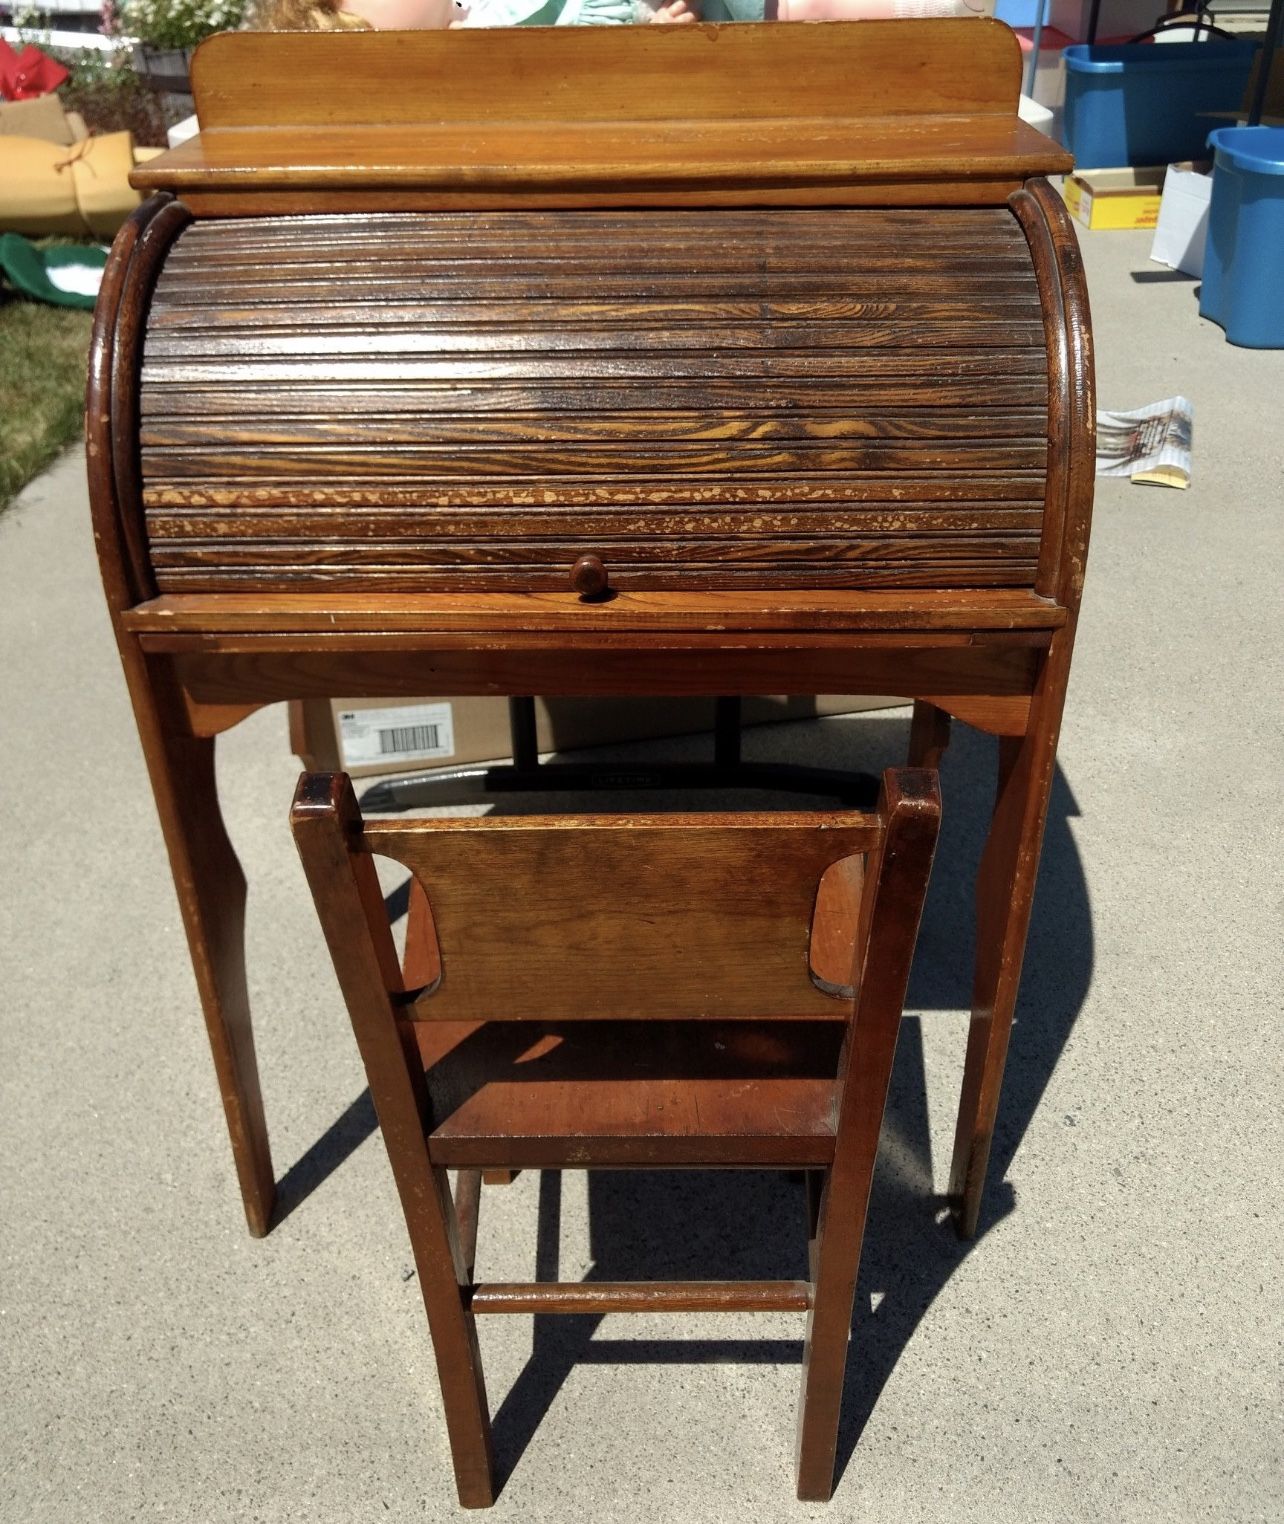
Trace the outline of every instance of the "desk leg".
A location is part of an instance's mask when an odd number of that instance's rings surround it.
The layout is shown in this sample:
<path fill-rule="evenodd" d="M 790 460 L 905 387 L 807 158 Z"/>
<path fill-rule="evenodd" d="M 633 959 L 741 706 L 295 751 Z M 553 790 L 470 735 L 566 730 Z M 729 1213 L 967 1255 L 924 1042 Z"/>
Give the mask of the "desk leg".
<path fill-rule="evenodd" d="M 190 949 L 250 1233 L 259 1238 L 269 1231 L 275 1196 L 275 1184 L 251 1026 L 244 951 L 245 878 L 225 828 L 217 795 L 214 739 L 192 735 L 185 723 L 182 703 L 167 673 L 141 660 L 126 659 L 125 668 Z"/>
<path fill-rule="evenodd" d="M 1056 640 L 1045 661 L 1024 735 L 1000 737 L 995 805 L 976 883 L 976 953 L 972 1010 L 949 1190 L 957 1230 L 963 1238 L 975 1237 L 1021 971 L 1053 774 L 1072 636 L 1068 630 Z"/>
<path fill-rule="evenodd" d="M 913 706 L 908 753 L 908 766 L 938 770 L 950 738 L 951 717 L 948 713 L 923 700 L 916 700 Z"/>

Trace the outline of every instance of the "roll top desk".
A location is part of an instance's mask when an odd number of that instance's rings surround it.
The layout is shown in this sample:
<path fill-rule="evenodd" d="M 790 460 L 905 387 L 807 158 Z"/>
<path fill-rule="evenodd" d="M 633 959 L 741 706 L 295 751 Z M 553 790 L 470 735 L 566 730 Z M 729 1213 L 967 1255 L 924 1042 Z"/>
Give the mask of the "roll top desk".
<path fill-rule="evenodd" d="M 228 34 L 204 44 L 193 65 L 201 135 L 134 173 L 149 197 L 116 239 L 97 310 L 87 420 L 91 498 L 103 578 L 171 858 L 252 1232 L 269 1229 L 275 1182 L 251 1039 L 242 939 L 244 881 L 220 820 L 213 766 L 214 737 L 264 703 L 345 695 L 897 693 L 914 699 L 913 760 L 935 761 L 953 716 L 1000 737 L 997 801 L 977 884 L 978 956 L 951 1191 L 962 1232 L 974 1233 L 1016 993 L 1081 588 L 1093 481 L 1092 365 L 1081 260 L 1064 208 L 1044 177 L 1068 168 L 1066 153 L 1016 118 L 1020 58 L 1012 32 L 995 22 L 948 21 L 443 33 Z"/>

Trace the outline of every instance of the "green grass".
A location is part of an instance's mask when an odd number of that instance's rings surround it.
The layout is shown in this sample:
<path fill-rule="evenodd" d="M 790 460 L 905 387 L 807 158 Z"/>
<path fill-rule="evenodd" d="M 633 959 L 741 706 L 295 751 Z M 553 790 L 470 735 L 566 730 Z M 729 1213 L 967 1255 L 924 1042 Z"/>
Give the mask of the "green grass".
<path fill-rule="evenodd" d="M 87 356 L 92 316 L 88 311 L 54 307 L 0 293 L 0 511 L 21 489 L 81 433 Z"/>

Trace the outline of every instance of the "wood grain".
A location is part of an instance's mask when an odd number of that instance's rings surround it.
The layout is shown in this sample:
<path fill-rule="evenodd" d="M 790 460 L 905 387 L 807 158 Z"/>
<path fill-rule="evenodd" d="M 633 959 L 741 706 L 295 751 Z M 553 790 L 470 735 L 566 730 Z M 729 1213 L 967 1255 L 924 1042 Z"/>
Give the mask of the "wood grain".
<path fill-rule="evenodd" d="M 301 128 L 378 124 L 464 123 L 475 132 L 486 123 L 562 124 L 595 120 L 660 124 L 676 120 L 769 122 L 829 114 L 843 119 L 1016 114 L 1021 58 L 1014 34 L 1000 23 L 967 19 L 923 22 L 877 22 L 638 29 L 576 28 L 394 33 L 227 33 L 208 39 L 196 52 L 191 77 L 202 127 L 248 129 L 271 123 Z"/>
<path fill-rule="evenodd" d="M 639 29 L 521 29 L 481 32 L 227 34 L 207 41 L 192 69 L 201 134 L 134 172 L 137 187 L 179 192 L 198 217 L 303 215 L 316 212 L 442 211 L 534 206 L 999 205 L 1030 176 L 1065 171 L 1072 162 L 1066 152 L 1016 117 L 1020 56 L 1010 31 L 987 20 Z"/>
<path fill-rule="evenodd" d="M 151 305 L 142 376 L 140 443 L 152 571 L 162 592 L 337 590 L 557 590 L 582 555 L 600 558 L 612 588 L 1032 586 L 1039 556 L 1048 450 L 1046 331 L 1027 239 L 1008 210 L 937 213 L 930 233 L 922 212 L 503 213 L 197 223 L 174 247 Z M 361 282 L 433 280 L 438 295 L 425 306 L 361 290 Z M 648 291 L 613 299 L 600 288 L 628 270 Z M 968 385 L 952 402 L 935 388 L 942 373 Z"/>
<path fill-rule="evenodd" d="M 239 872 L 218 818 L 211 737 L 259 704 L 297 695 L 513 692 L 903 691 L 920 701 L 913 745 L 924 759 L 940 751 L 943 712 L 1012 739 L 979 890 L 978 976 L 952 1183 L 963 1232 L 974 1230 L 1006 1049 L 1086 555 L 1092 468 L 1091 339 L 1075 234 L 1041 174 L 1066 168 L 1065 152 L 1015 122 L 1018 55 L 1003 28 L 965 22 L 832 27 L 355 38 L 228 38 L 209 44 L 196 68 L 205 135 L 144 174 L 185 197 L 164 226 L 198 219 L 176 242 L 141 232 L 167 203 L 159 197 L 121 232 L 96 316 L 88 424 L 91 495 L 103 578 L 171 857 L 252 1232 L 267 1231 L 274 1189 L 246 999 Z M 477 1370 L 469 1325 L 454 1326 L 436 1254 L 437 1311 L 457 1337 L 453 1423 L 467 1449 L 461 1488 L 474 1503 L 491 1497 L 484 1409 L 466 1391 Z M 600 559 L 615 596 L 591 607 L 549 586 L 554 548 Z M 411 223 L 432 212 L 432 259 Z"/>
<path fill-rule="evenodd" d="M 707 1167 L 734 1159 L 743 1166 L 788 1168 L 821 1165 L 832 1159 L 834 1144 L 835 1073 L 847 1008 L 839 999 L 828 1000 L 825 1021 L 604 1022 L 591 1019 L 553 1023 L 493 1021 L 468 1027 L 454 1022 L 416 1022 L 415 1035 L 426 1064 L 434 1115 L 440 1119 L 428 1138 L 431 1157 L 452 1168 L 493 1163 L 532 1168 Z M 849 980 L 853 926 L 849 924 L 844 979 Z"/>
<path fill-rule="evenodd" d="M 412 871 L 429 898 L 441 963 L 441 978 L 405 1014 L 419 1020 L 480 1021 L 501 1010 L 508 1020 L 535 1019 L 552 1011 L 565 1020 L 711 1019 L 749 1011 L 760 1017 L 832 1014 L 832 997 L 819 990 L 809 971 L 810 928 L 818 885 L 829 864 L 868 850 L 874 831 L 859 816 L 746 814 L 729 818 L 697 816 L 518 817 L 475 821 L 368 822 L 364 849 L 394 858 Z M 716 947 L 719 973 L 687 975 L 686 969 L 703 970 Z"/>
<path fill-rule="evenodd" d="M 483 1283 L 472 1288 L 467 1301 L 475 1314 L 576 1314 L 607 1315 L 625 1312 L 763 1312 L 806 1311 L 810 1300 L 810 1285 L 804 1281 L 755 1282 L 590 1282 L 572 1283 Z"/>
<path fill-rule="evenodd" d="M 580 122 L 539 129 L 528 124 L 379 126 L 210 130 L 134 170 L 130 180 L 139 190 L 172 190 L 202 216 L 282 216 L 323 211 L 483 211 L 511 207 L 743 205 L 746 200 L 778 205 L 1000 205 L 1030 175 L 1064 172 L 1073 164 L 1070 156 L 1017 117 L 826 121 L 803 117 L 758 128 L 753 122 L 681 121 L 651 125 Z"/>
<path fill-rule="evenodd" d="M 858 646 L 842 635 L 799 637 L 623 637 L 613 641 L 584 636 L 570 645 L 547 637 L 507 637 L 480 644 L 475 635 L 393 636 L 298 637 L 296 644 L 267 637 L 144 636 L 138 643 L 151 654 L 168 656 L 182 685 L 203 704 L 231 703 L 253 693 L 262 703 L 314 696 L 402 696 L 492 693 L 590 697 L 626 694 L 681 695 L 788 693 L 897 693 L 934 702 L 967 723 L 995 734 L 1022 734 L 1031 707 L 1030 690 L 1042 665 L 1040 649 L 1025 645 L 974 645 L 964 636 L 937 635 L 931 642 Z"/>
<path fill-rule="evenodd" d="M 269 600 L 228 593 L 165 595 L 132 608 L 125 617 L 127 627 L 138 634 L 185 633 L 205 635 L 368 632 L 486 632 L 491 638 L 507 631 L 579 633 L 610 631 L 766 632 L 778 630 L 847 632 L 960 631 L 978 634 L 1052 630 L 1065 622 L 1065 608 L 1022 589 L 896 592 L 833 590 L 818 594 L 781 590 L 765 601 L 758 592 L 704 591 L 697 594 L 626 592 L 603 604 L 583 604 L 573 593 L 448 595 L 274 594 Z"/>
<path fill-rule="evenodd" d="M 913 948 L 939 826 L 940 801 L 934 772 L 885 773 L 876 814 L 710 815 L 363 822 L 347 777 L 312 773 L 301 778 L 290 818 L 365 1065 L 422 1277 L 462 1502 L 486 1504 L 493 1497 L 488 1416 L 474 1323 L 476 1313 L 807 1310 L 798 1470 L 799 1497 L 828 1497 L 864 1220 Z M 811 1203 L 810 1281 L 472 1284 L 479 1167 L 804 1164 Z M 791 1005 L 809 906 L 828 867 L 858 850 L 870 871 L 846 882 L 859 901 L 847 922 L 846 997 L 829 1002 L 838 1020 L 784 1023 L 759 1020 L 778 981 L 772 948 L 789 946 Z M 441 980 L 427 999 L 403 988 L 371 854 L 408 862 L 427 895 L 442 956 Z M 424 1005 L 448 1006 L 452 982 L 470 984 L 492 1020 L 423 1021 Z M 709 991 L 728 991 L 727 1021 L 707 1021 Z M 444 1186 L 447 1162 L 464 1168 L 456 1200 Z M 656 981 L 658 945 L 667 947 L 663 981 Z"/>

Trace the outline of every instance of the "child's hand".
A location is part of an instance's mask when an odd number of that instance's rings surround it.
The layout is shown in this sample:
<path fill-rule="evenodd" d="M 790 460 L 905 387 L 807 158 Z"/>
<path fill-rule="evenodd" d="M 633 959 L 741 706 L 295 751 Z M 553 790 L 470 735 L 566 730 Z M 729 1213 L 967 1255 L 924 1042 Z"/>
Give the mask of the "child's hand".
<path fill-rule="evenodd" d="M 651 23 L 668 24 L 694 23 L 699 20 L 698 0 L 669 0 L 653 12 L 650 18 Z"/>

